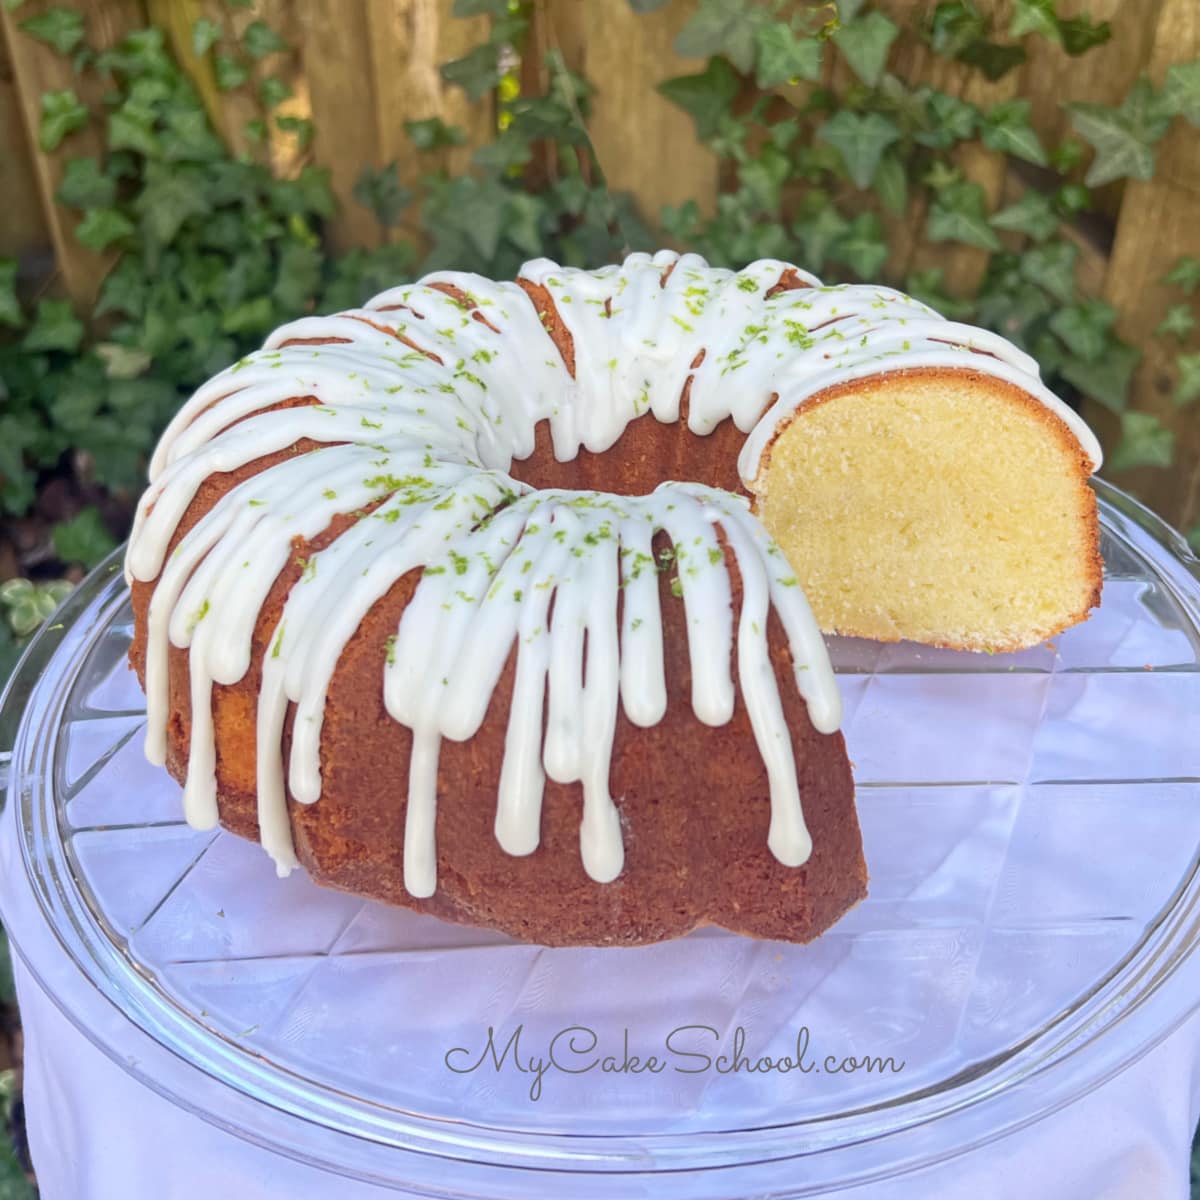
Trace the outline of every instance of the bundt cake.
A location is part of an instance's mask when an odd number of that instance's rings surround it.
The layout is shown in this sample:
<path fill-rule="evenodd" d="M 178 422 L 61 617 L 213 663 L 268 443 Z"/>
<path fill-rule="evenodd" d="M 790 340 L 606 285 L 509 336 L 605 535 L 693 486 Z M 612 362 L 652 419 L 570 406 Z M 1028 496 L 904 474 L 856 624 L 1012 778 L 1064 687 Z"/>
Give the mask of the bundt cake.
<path fill-rule="evenodd" d="M 172 421 L 155 452 L 125 562 L 137 622 L 130 657 L 148 696 L 147 754 L 183 782 L 187 820 L 259 839 L 284 874 L 301 862 L 318 882 L 550 945 L 650 942 L 709 923 L 761 937 L 800 941 L 816 937 L 865 894 L 866 878 L 837 688 L 820 630 L 992 650 L 1029 645 L 1086 616 L 1100 589 L 1096 504 L 1087 483 L 1100 449 L 1079 418 L 1041 385 L 1034 362 L 997 336 L 945 320 L 923 304 L 881 286 L 827 286 L 790 264 L 763 260 L 735 273 L 665 250 L 590 272 L 534 260 L 513 283 L 445 271 L 381 294 L 363 309 L 295 321 L 201 388 Z"/>

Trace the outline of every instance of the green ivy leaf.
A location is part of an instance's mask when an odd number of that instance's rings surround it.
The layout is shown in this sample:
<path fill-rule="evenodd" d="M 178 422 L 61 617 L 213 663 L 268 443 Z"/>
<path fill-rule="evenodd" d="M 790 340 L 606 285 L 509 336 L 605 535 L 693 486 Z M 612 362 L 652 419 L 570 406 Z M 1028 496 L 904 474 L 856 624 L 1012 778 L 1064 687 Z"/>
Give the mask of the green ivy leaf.
<path fill-rule="evenodd" d="M 314 216 L 328 218 L 332 216 L 336 207 L 329 180 L 329 169 L 311 166 L 305 166 L 296 178 L 289 180 L 275 180 L 271 182 L 270 189 L 273 206 L 284 215 Z"/>
<path fill-rule="evenodd" d="M 943 272 L 941 268 L 931 268 L 910 274 L 905 281 L 904 290 L 910 295 L 949 319 L 956 320 L 965 320 L 970 318 L 973 312 L 973 305 L 971 301 L 950 296 L 943 289 Z"/>
<path fill-rule="evenodd" d="M 1009 45 L 987 41 L 981 41 L 970 47 L 958 56 L 961 61 L 978 67 L 990 81 L 996 81 L 1026 61 L 1027 56 L 1024 48 L 1018 45 Z"/>
<path fill-rule="evenodd" d="M 1072 183 L 1065 183 L 1056 193 L 1054 198 L 1056 206 L 1060 211 L 1072 216 L 1091 209 L 1093 203 L 1091 191 L 1082 184 Z"/>
<path fill-rule="evenodd" d="M 459 216 L 461 228 L 465 229 L 467 238 L 482 258 L 489 261 L 495 256 L 504 227 L 506 206 L 499 202 L 495 192 L 490 186 L 473 189 Z"/>
<path fill-rule="evenodd" d="M 960 181 L 948 185 L 938 192 L 930 208 L 927 223 L 927 235 L 932 242 L 957 241 L 983 249 L 994 251 L 1001 250 L 1001 243 L 988 222 L 985 195 L 981 186 L 970 181 Z"/>
<path fill-rule="evenodd" d="M 1186 339 L 1198 323 L 1189 303 L 1179 303 L 1169 307 L 1164 318 L 1156 328 L 1154 332 L 1156 337 L 1172 336 L 1181 341 Z"/>
<path fill-rule="evenodd" d="M 887 259 L 889 251 L 878 216 L 873 213 L 862 213 L 853 220 L 847 233 L 838 240 L 834 248 L 836 258 L 847 265 L 862 279 L 872 279 L 877 277 Z"/>
<path fill-rule="evenodd" d="M 222 316 L 221 323 L 222 330 L 227 333 L 256 335 L 266 331 L 274 324 L 274 311 L 270 297 L 258 296 L 236 305 Z"/>
<path fill-rule="evenodd" d="M 785 154 L 772 144 L 766 144 L 758 157 L 742 165 L 738 172 L 739 180 L 759 210 L 768 213 L 775 213 L 779 211 L 782 186 L 791 173 L 791 163 Z"/>
<path fill-rule="evenodd" d="M 249 77 L 249 72 L 247 67 L 236 59 L 226 54 L 216 54 L 214 61 L 215 78 L 218 89 L 222 91 L 231 91 L 243 85 Z"/>
<path fill-rule="evenodd" d="M 78 349 L 84 334 L 84 327 L 74 313 L 69 302 L 65 300 L 42 300 L 37 307 L 33 323 L 20 343 L 26 351 L 62 351 L 70 353 Z"/>
<path fill-rule="evenodd" d="M 1098 46 L 1106 43 L 1112 38 L 1112 27 L 1108 21 L 1093 22 L 1087 13 L 1068 18 L 1060 18 L 1058 24 L 1061 43 L 1067 54 L 1077 57 Z"/>
<path fill-rule="evenodd" d="M 1029 121 L 1030 101 L 1026 99 L 1018 99 L 995 104 L 984 116 L 982 131 L 982 140 L 987 147 L 1009 154 L 1040 166 L 1048 165 L 1047 155 Z"/>
<path fill-rule="evenodd" d="M 1179 355 L 1176 361 L 1180 372 L 1180 379 L 1173 396 L 1176 406 L 1187 406 L 1200 397 L 1200 352 Z"/>
<path fill-rule="evenodd" d="M 108 123 L 108 145 L 113 150 L 127 149 L 151 159 L 162 157 L 162 144 L 154 129 L 154 116 L 127 103 L 123 107 L 109 114 Z"/>
<path fill-rule="evenodd" d="M 1164 278 L 1162 283 L 1179 286 L 1186 294 L 1191 295 L 1200 285 L 1200 260 L 1189 256 L 1183 256 L 1177 260 L 1171 271 Z"/>
<path fill-rule="evenodd" d="M 1119 472 L 1145 466 L 1169 467 L 1173 461 L 1175 436 L 1173 431 L 1166 429 L 1154 414 L 1135 411 L 1121 412 L 1121 441 L 1108 457 L 1107 466 L 1110 471 Z"/>
<path fill-rule="evenodd" d="M 904 213 L 908 200 L 908 189 L 907 176 L 903 162 L 897 153 L 889 150 L 882 157 L 872 185 L 876 194 L 887 209 L 897 215 Z"/>
<path fill-rule="evenodd" d="M 162 138 L 164 157 L 169 161 L 214 163 L 225 158 L 225 147 L 209 126 L 206 113 L 201 109 L 197 108 L 173 109 L 167 113 L 165 122 L 166 128 Z"/>
<path fill-rule="evenodd" d="M 757 64 L 756 82 L 760 88 L 768 89 L 800 79 L 814 82 L 820 75 L 822 56 L 822 44 L 817 38 L 798 35 L 787 23 L 775 21 L 761 26 L 756 30 Z"/>
<path fill-rule="evenodd" d="M 37 432 L 27 421 L 5 415 L 0 415 L 0 508 L 10 513 L 19 514 L 27 510 L 35 498 L 35 476 L 28 466 L 26 453 Z"/>
<path fill-rule="evenodd" d="M 452 12 L 455 17 L 460 19 L 476 16 L 482 16 L 503 17 L 508 11 L 509 7 L 508 0 L 454 0 Z"/>
<path fill-rule="evenodd" d="M 0 324 L 19 328 L 25 321 L 16 291 L 17 262 L 11 258 L 0 258 Z M 0 397 L 4 396 L 3 384 L 0 380 Z"/>
<path fill-rule="evenodd" d="M 707 140 L 716 134 L 721 116 L 727 112 L 739 89 L 738 78 L 730 64 L 721 58 L 712 58 L 702 73 L 668 79 L 657 85 L 657 90 L 669 100 L 685 110 L 694 119 L 698 138 Z"/>
<path fill-rule="evenodd" d="M 1064 175 L 1073 170 L 1083 159 L 1086 155 L 1086 148 L 1078 139 L 1067 137 L 1050 154 L 1051 164 L 1059 174 Z"/>
<path fill-rule="evenodd" d="M 1014 0 L 1014 10 L 1008 33 L 1011 38 L 1019 38 L 1032 33 L 1041 35 L 1055 41 L 1060 41 L 1059 26 L 1055 0 Z"/>
<path fill-rule="evenodd" d="M 1095 149 L 1095 158 L 1084 181 L 1090 187 L 1095 187 L 1122 177 L 1149 179 L 1153 176 L 1154 162 L 1153 144 L 1163 136 L 1170 123 L 1170 115 L 1164 111 L 1163 102 L 1145 77 L 1139 80 L 1119 108 L 1081 102 L 1064 105 L 1076 130 Z"/>
<path fill-rule="evenodd" d="M 424 152 L 465 144 L 466 139 L 465 133 L 460 127 L 447 125 L 439 116 L 423 120 L 404 122 L 404 129 L 417 150 Z"/>
<path fill-rule="evenodd" d="M 219 24 L 207 18 L 200 17 L 192 25 L 192 47 L 194 54 L 198 57 L 203 57 L 220 38 L 221 28 Z"/>
<path fill-rule="evenodd" d="M 278 306 L 289 314 L 303 312 L 318 292 L 321 281 L 323 257 L 318 248 L 289 240 L 284 246 L 280 256 L 277 275 L 272 291 L 272 296 Z"/>
<path fill-rule="evenodd" d="M 872 11 L 840 26 L 833 36 L 833 40 L 855 74 L 869 87 L 874 87 L 880 80 L 891 47 L 899 33 L 898 26 L 880 11 Z"/>
<path fill-rule="evenodd" d="M 295 94 L 285 81 L 275 76 L 271 76 L 262 80 L 259 89 L 260 98 L 263 105 L 267 110 L 273 109 Z"/>
<path fill-rule="evenodd" d="M 835 0 L 835 6 L 839 20 L 844 24 L 854 20 L 863 6 L 865 0 Z"/>
<path fill-rule="evenodd" d="M 969 0 L 954 0 L 937 4 L 932 15 L 928 32 L 928 40 L 935 53 L 950 58 L 957 58 L 971 46 L 986 38 L 989 30 L 988 22 Z"/>
<path fill-rule="evenodd" d="M 851 228 L 846 218 L 842 216 L 828 199 L 822 195 L 811 214 L 795 224 L 794 231 L 803 249 L 803 261 L 816 272 L 822 269 L 833 247 Z"/>
<path fill-rule="evenodd" d="M 97 159 L 90 157 L 74 157 L 67 161 L 63 177 L 56 194 L 57 201 L 66 206 L 81 209 L 111 206 L 116 199 L 116 182 L 103 173 Z"/>
<path fill-rule="evenodd" d="M 520 137 L 512 136 L 510 131 L 504 131 L 493 141 L 480 146 L 472 155 L 472 162 L 497 175 L 503 175 L 530 162 L 532 158 L 532 151 L 528 142 Z"/>
<path fill-rule="evenodd" d="M 700 0 L 698 9 L 676 38 L 674 48 L 681 56 L 703 58 L 723 54 L 742 74 L 748 74 L 754 67 L 756 39 L 756 31 L 766 18 L 765 13 L 745 3 L 745 0 Z"/>
<path fill-rule="evenodd" d="M 109 207 L 89 209 L 84 218 L 75 228 L 75 235 L 81 243 L 95 251 L 101 251 L 113 243 L 129 236 L 135 232 L 136 226 L 118 209 Z"/>
<path fill-rule="evenodd" d="M 393 161 L 375 172 L 368 165 L 362 168 L 352 192 L 354 199 L 371 211 L 384 228 L 391 228 L 397 224 L 404 211 L 412 201 L 412 192 L 400 183 L 397 161 Z"/>
<path fill-rule="evenodd" d="M 536 256 L 542 247 L 544 235 L 542 226 L 547 210 L 547 204 L 541 197 L 522 192 L 512 192 L 509 197 L 506 206 L 504 229 L 504 236 L 526 255 Z M 581 197 L 571 203 L 577 214 L 583 212 L 584 204 Z"/>
<path fill-rule="evenodd" d="M 996 80 L 1026 60 L 1026 53 L 1021 45 L 997 43 L 989 40 L 991 23 L 970 0 L 952 0 L 937 4 L 928 26 L 927 38 L 935 53 L 977 66 L 991 80 Z"/>
<path fill-rule="evenodd" d="M 851 178 L 858 188 L 864 190 L 870 187 L 884 151 L 888 147 L 900 139 L 900 131 L 894 122 L 878 113 L 857 114 L 843 109 L 824 123 L 817 132 L 817 137 L 831 145 L 839 152 Z"/>
<path fill-rule="evenodd" d="M 951 164 L 942 158 L 935 158 L 921 177 L 921 182 L 934 192 L 939 192 L 957 183 L 962 181 L 962 172 L 960 168 Z"/>
<path fill-rule="evenodd" d="M 170 243 L 188 218 L 207 215 L 211 210 L 211 202 L 205 190 L 203 168 L 164 164 L 151 161 L 147 163 L 145 187 L 132 205 L 140 218 L 141 228 L 152 256 Z"/>
<path fill-rule="evenodd" d="M 123 258 L 106 278 L 101 288 L 99 301 L 92 315 L 98 317 L 110 312 L 120 313 L 135 318 L 140 318 L 145 310 L 148 284 L 140 265 L 131 258 Z"/>
<path fill-rule="evenodd" d="M 22 21 L 19 26 L 22 31 L 51 46 L 60 54 L 68 54 L 83 40 L 85 33 L 83 16 L 80 12 L 68 8 L 54 7 L 36 16 Z"/>
<path fill-rule="evenodd" d="M 105 527 L 97 508 L 90 506 L 83 509 L 69 520 L 55 525 L 51 534 L 56 556 L 66 563 L 80 563 L 89 569 L 94 566 L 117 546 L 117 542 Z"/>
<path fill-rule="evenodd" d="M 313 122 L 307 118 L 303 118 L 292 115 L 278 115 L 274 118 L 277 129 L 293 135 L 297 138 L 299 151 L 305 151 L 311 143 L 314 132 Z"/>
<path fill-rule="evenodd" d="M 1117 314 L 1115 309 L 1098 299 L 1085 299 L 1072 305 L 1062 308 L 1050 318 L 1049 328 L 1060 337 L 1071 353 L 1088 362 L 1094 361 L 1102 355 L 1110 339 L 1110 332 Z"/>
<path fill-rule="evenodd" d="M 43 93 L 41 97 L 41 117 L 39 127 L 39 146 L 47 153 L 54 151 L 67 136 L 87 124 L 89 111 L 80 101 L 73 90 L 67 90 Z"/>
<path fill-rule="evenodd" d="M 1187 63 L 1175 64 L 1169 68 L 1166 75 L 1162 101 L 1167 111 L 1175 115 L 1183 115 L 1192 125 L 1200 125 L 1200 59 Z"/>
<path fill-rule="evenodd" d="M 19 577 L 0 583 L 0 607 L 4 610 L 5 626 L 18 637 L 26 637 L 39 627 L 45 617 L 38 600 L 38 589 L 29 579 Z"/>
<path fill-rule="evenodd" d="M 247 26 L 242 35 L 241 42 L 246 53 L 254 60 L 259 60 L 270 54 L 288 50 L 287 44 L 278 33 L 262 20 L 255 20 Z"/>
<path fill-rule="evenodd" d="M 173 77 L 177 69 L 166 47 L 164 30 L 155 26 L 132 31 L 113 49 L 105 52 L 98 58 L 98 64 L 102 70 L 119 74 L 131 79 L 155 77 L 161 79 Z"/>
<path fill-rule="evenodd" d="M 1087 186 L 1096 187 L 1122 177 L 1130 177 L 1144 180 L 1153 177 L 1154 155 L 1149 145 L 1131 126 L 1118 110 L 1096 104 L 1077 102 L 1066 105 L 1072 124 L 1084 139 L 1093 146 L 1096 156 L 1086 176 Z"/>
<path fill-rule="evenodd" d="M 1026 234 L 1036 241 L 1044 241 L 1056 233 L 1060 224 L 1060 219 L 1050 198 L 1041 192 L 1030 190 L 1023 195 L 1020 200 L 992 215 L 990 224 L 999 229 Z"/>
<path fill-rule="evenodd" d="M 1074 244 L 1063 240 L 1059 240 L 1031 248 L 1022 255 L 1020 261 L 1020 273 L 1025 279 L 1042 287 L 1062 304 L 1070 304 L 1075 298 L 1074 270 L 1079 250 Z"/>
<path fill-rule="evenodd" d="M 983 115 L 976 106 L 949 94 L 933 90 L 928 97 L 928 127 L 914 135 L 917 142 L 935 149 L 948 149 L 957 142 L 971 139 Z"/>
<path fill-rule="evenodd" d="M 1101 355 L 1094 360 L 1068 359 L 1060 368 L 1061 375 L 1081 392 L 1115 412 L 1123 412 L 1127 406 L 1129 390 L 1134 372 L 1141 358 L 1141 353 L 1136 348 L 1111 338 Z"/>
<path fill-rule="evenodd" d="M 484 43 L 458 59 L 443 64 L 440 68 L 441 75 L 449 83 L 461 87 L 472 101 L 479 101 L 499 84 L 501 76 L 499 61 L 499 47 L 490 43 Z"/>

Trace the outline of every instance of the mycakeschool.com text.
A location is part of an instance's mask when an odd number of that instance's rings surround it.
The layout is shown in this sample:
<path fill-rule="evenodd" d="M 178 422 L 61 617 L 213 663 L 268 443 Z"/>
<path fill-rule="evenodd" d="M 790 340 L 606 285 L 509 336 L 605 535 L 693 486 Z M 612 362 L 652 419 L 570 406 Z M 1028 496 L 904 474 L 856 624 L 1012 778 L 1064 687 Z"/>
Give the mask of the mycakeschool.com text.
<path fill-rule="evenodd" d="M 906 1063 L 893 1057 L 864 1053 L 821 1053 L 814 1045 L 808 1026 L 800 1025 L 782 1053 L 767 1054 L 755 1049 L 745 1027 L 722 1030 L 701 1023 L 675 1026 L 658 1039 L 634 1038 L 629 1027 L 604 1036 L 586 1025 L 570 1025 L 553 1032 L 533 1035 L 520 1023 L 509 1030 L 488 1026 L 474 1045 L 451 1047 L 444 1054 L 445 1068 L 458 1075 L 478 1072 L 513 1073 L 529 1076 L 529 1100 L 539 1101 L 550 1077 L 600 1075 L 650 1076 L 673 1072 L 684 1075 L 706 1074 L 793 1075 L 808 1077 L 862 1073 L 888 1075 L 903 1071 Z M 634 1052 L 632 1042 L 642 1048 Z"/>

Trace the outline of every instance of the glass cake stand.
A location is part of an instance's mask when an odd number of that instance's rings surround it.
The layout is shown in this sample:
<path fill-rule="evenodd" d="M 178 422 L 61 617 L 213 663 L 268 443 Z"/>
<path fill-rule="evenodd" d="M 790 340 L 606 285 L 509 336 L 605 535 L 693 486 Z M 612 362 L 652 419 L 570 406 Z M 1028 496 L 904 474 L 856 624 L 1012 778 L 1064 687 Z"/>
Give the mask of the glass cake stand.
<path fill-rule="evenodd" d="M 12 751 L 0 906 L 26 964 L 74 1024 L 132 1074 L 185 1110 L 271 1149 L 340 1174 L 443 1197 L 792 1196 L 891 1175 L 950 1157 L 1043 1117 L 1122 1069 L 1177 1026 L 1200 1000 L 1194 951 L 1200 908 L 1197 849 L 1200 839 L 1200 567 L 1179 537 L 1125 495 L 1100 483 L 1106 581 L 1101 610 L 1048 646 L 994 657 L 834 640 L 871 880 L 870 897 L 812 946 L 757 942 L 710 929 L 658 947 L 546 950 L 317 888 L 301 873 L 280 881 L 260 848 L 223 832 L 194 832 L 181 821 L 179 787 L 142 758 L 143 696 L 126 663 L 132 616 L 115 555 L 77 590 L 27 652 L 0 712 L 0 751 Z M 796 1058 L 798 1044 L 810 1071 L 717 1070 L 716 1055 Z M 835 1070 L 848 1056 L 890 1058 L 882 1072 Z M 532 1062 L 554 1042 L 556 1064 L 539 1076 Z M 499 1070 L 485 1052 L 490 1026 L 497 1057 L 520 1029 Z M 136 1055 L 115 1047 L 128 1027 L 141 1039 Z M 633 1070 L 631 1056 L 660 1058 L 663 1070 Z"/>

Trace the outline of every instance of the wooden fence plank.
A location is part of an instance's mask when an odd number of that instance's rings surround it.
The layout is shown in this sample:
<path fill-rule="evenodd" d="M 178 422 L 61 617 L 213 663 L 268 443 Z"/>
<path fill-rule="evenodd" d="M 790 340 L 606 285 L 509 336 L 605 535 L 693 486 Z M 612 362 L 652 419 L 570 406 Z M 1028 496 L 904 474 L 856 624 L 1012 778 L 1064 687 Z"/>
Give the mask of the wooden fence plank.
<path fill-rule="evenodd" d="M 1087 14 L 1098 21 L 1107 20 L 1114 30 L 1110 41 L 1075 58 L 1047 39 L 1036 35 L 1027 39 L 1029 58 L 1022 93 L 1031 100 L 1031 121 L 1047 146 L 1054 146 L 1071 132 L 1068 114 L 1060 107 L 1064 101 L 1080 101 L 1113 105 L 1123 99 L 1150 59 L 1156 22 L 1163 0 L 1058 0 L 1057 10 L 1063 18 Z"/>
<path fill-rule="evenodd" d="M 248 8 L 233 10 L 222 0 L 146 0 L 149 19 L 166 31 L 173 55 L 188 74 L 201 97 L 213 127 L 235 155 L 269 162 L 279 174 L 287 175 L 295 164 L 294 138 L 283 134 L 270 122 L 265 139 L 255 139 L 248 134 L 248 125 L 263 117 L 263 109 L 255 92 L 265 77 L 277 75 L 294 88 L 301 87 L 298 54 L 290 52 L 272 53 L 253 65 L 249 82 L 241 87 L 227 91 L 218 88 L 212 53 L 231 51 L 251 22 L 260 20 L 291 45 L 296 41 L 298 6 L 290 0 L 257 0 Z M 224 31 L 214 50 L 198 57 L 193 46 L 193 29 L 200 18 L 211 21 Z M 298 109 L 288 101 L 284 110 L 299 115 L 309 114 L 306 96 Z"/>
<path fill-rule="evenodd" d="M 577 0 L 547 0 L 543 8 L 547 46 L 561 50 L 569 66 L 581 72 L 596 89 L 588 130 L 606 181 L 613 190 L 634 192 L 642 213 L 652 226 L 658 225 L 663 205 L 678 206 L 693 199 L 705 215 L 714 210 L 718 183 L 718 165 L 714 155 L 696 139 L 692 118 L 654 90 L 659 82 L 678 75 L 698 73 L 705 65 L 698 60 L 681 58 L 673 49 L 674 39 L 694 9 L 689 0 L 673 0 L 655 12 L 638 15 L 624 1 L 582 4 Z"/>
<path fill-rule="evenodd" d="M 380 143 L 367 12 L 365 5 L 334 0 L 307 0 L 300 14 L 302 63 L 309 89 L 315 132 L 313 147 L 317 163 L 330 169 L 332 186 L 339 208 L 328 229 L 337 250 L 381 244 L 383 232 L 372 214 L 352 197 L 353 189 L 363 167 L 377 165 Z"/>
<path fill-rule="evenodd" d="M 1146 354 L 1134 380 L 1133 404 L 1157 415 L 1176 435 L 1175 467 L 1170 470 L 1144 468 L 1121 476 L 1120 481 L 1171 522 L 1186 530 L 1200 520 L 1200 426 L 1195 407 L 1178 408 L 1171 399 L 1175 384 L 1174 359 L 1180 348 L 1175 339 L 1155 339 L 1153 333 L 1169 304 L 1179 302 L 1181 295 L 1161 285 L 1161 280 L 1180 255 L 1200 256 L 1200 131 L 1179 119 L 1157 147 L 1155 177 L 1147 182 L 1131 181 L 1127 184 L 1107 278 L 1107 298 L 1120 312 L 1119 332 L 1129 341 L 1143 348 Z M 1192 0 L 1164 0 L 1155 33 L 1149 74 L 1159 86 L 1169 66 L 1200 57 L 1200 7 Z M 1096 405 L 1088 413 L 1103 428 L 1112 429 L 1111 417 Z"/>
<path fill-rule="evenodd" d="M 490 101 L 471 102 L 463 89 L 449 85 L 441 78 L 439 66 L 462 56 L 486 39 L 489 28 L 486 17 L 458 18 L 452 16 L 453 0 L 367 0 L 367 21 L 375 85 L 379 162 L 397 161 L 403 181 L 411 186 L 423 172 L 440 167 L 452 175 L 467 171 L 473 150 L 491 139 L 494 115 Z M 422 155 L 415 151 L 405 131 L 404 123 L 437 117 L 465 132 L 465 145 Z"/>
<path fill-rule="evenodd" d="M 0 224 L 0 256 L 15 257 L 49 249 L 50 235 L 43 215 L 38 188 L 37 173 L 16 87 L 4 28 L 0 25 L 0 211 L 5 215 Z"/>
<path fill-rule="evenodd" d="M 102 133 L 94 118 L 89 126 L 69 136 L 53 154 L 37 153 L 34 158 L 41 203 L 65 289 L 72 301 L 82 308 L 89 308 L 112 259 L 84 248 L 73 236 L 78 215 L 57 205 L 54 198 L 68 157 L 103 154 Z M 81 82 L 75 75 L 69 59 L 19 30 L 20 23 L 55 6 L 51 0 L 33 0 L 12 11 L 0 4 L 0 18 L 4 23 L 22 113 L 31 143 L 37 142 L 43 92 L 74 89 L 83 101 L 96 105 L 104 86 L 96 81 Z M 75 0 L 74 8 L 84 16 L 89 44 L 98 50 L 109 47 L 142 22 L 144 13 L 140 0 Z"/>
<path fill-rule="evenodd" d="M 1073 134 L 1068 113 L 1062 107 L 1063 102 L 1076 101 L 1115 105 L 1122 101 L 1149 61 L 1157 19 L 1163 0 L 1059 0 L 1058 11 L 1065 17 L 1087 13 L 1097 20 L 1109 20 L 1114 30 L 1109 42 L 1074 58 L 1043 37 L 1028 38 L 1029 62 L 1026 68 L 1023 93 L 1031 100 L 1031 122 L 1049 148 Z M 1093 198 L 1095 210 L 1114 220 L 1120 211 L 1124 182 L 1118 181 L 1097 189 Z M 1090 149 L 1071 177 L 1081 181 L 1092 159 Z"/>
<path fill-rule="evenodd" d="M 916 34 L 913 24 L 919 8 L 912 0 L 885 0 L 879 5 L 902 30 L 891 59 L 891 72 L 911 85 L 920 82 L 985 108 L 1019 95 L 1024 71 L 1016 68 L 997 81 L 989 81 L 977 68 L 938 56 Z M 922 196 L 915 197 L 903 218 L 889 219 L 888 238 L 891 249 L 887 269 L 890 276 L 901 279 L 912 271 L 941 268 L 944 288 L 950 295 L 971 295 L 977 291 L 987 267 L 989 252 L 959 243 L 927 243 L 923 237 L 928 208 Z M 967 179 L 981 185 L 990 211 L 997 206 L 1003 193 L 1008 166 L 1006 157 L 975 141 L 961 145 L 953 153 L 953 160 Z M 1006 30 L 1011 16 L 1010 0 L 990 0 L 978 6 L 992 17 L 997 29 Z"/>

